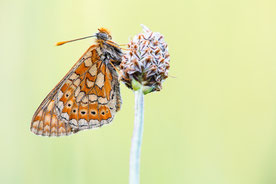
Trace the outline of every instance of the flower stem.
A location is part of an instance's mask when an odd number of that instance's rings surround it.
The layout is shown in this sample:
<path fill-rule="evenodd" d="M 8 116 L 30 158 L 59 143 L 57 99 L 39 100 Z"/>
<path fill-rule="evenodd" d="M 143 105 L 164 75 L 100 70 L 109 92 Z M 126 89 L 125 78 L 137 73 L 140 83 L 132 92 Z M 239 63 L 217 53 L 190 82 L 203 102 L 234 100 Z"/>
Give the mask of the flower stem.
<path fill-rule="evenodd" d="M 135 94 L 135 111 L 134 128 L 132 138 L 131 148 L 130 155 L 130 161 L 129 180 L 129 184 L 139 184 L 140 182 L 140 156 L 142 139 L 143 131 L 144 111 L 144 97 L 143 92 L 141 87 L 140 89 L 134 92 Z"/>

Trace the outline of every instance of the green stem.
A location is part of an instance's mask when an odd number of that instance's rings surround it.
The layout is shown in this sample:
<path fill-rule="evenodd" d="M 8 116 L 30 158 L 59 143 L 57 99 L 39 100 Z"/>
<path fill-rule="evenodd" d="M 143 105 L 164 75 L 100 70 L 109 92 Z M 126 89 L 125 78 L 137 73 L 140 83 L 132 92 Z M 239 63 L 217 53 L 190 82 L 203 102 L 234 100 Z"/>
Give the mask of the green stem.
<path fill-rule="evenodd" d="M 135 112 L 134 127 L 132 139 L 130 155 L 130 161 L 129 180 L 129 184 L 139 184 L 140 182 L 140 159 L 141 147 L 143 131 L 144 111 L 144 97 L 143 92 L 141 87 L 140 89 L 134 92 L 135 94 Z"/>

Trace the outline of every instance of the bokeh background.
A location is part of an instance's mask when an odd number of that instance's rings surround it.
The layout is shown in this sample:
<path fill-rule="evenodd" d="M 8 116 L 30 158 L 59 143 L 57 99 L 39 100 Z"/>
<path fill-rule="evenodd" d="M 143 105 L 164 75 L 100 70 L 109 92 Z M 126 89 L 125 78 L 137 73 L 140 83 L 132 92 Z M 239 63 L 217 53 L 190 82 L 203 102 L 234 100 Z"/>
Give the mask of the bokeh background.
<path fill-rule="evenodd" d="M 150 94 L 145 97 L 145 122 L 141 163 L 141 184 L 276 184 L 276 0 L 171 0 L 167 1 L 155 0 L 80 0 L 76 1 L 64 0 L 37 1 L 33 0 L 0 0 L 0 25 L 1 103 L 0 166 L 0 183 L 11 184 L 82 184 L 86 183 L 103 184 L 115 183 L 119 184 L 128 183 L 129 150 L 133 126 L 134 106 L 134 94 L 122 84 L 121 89 L 123 101 L 122 109 L 116 116 L 112 124 L 96 130 L 85 131 L 69 137 L 51 138 L 35 136 L 29 130 L 31 118 L 39 104 L 84 52 L 94 41 L 90 39 L 58 47 L 53 46 L 56 42 L 94 34 L 101 25 L 110 29 L 116 43 L 127 43 L 130 37 L 141 32 L 141 22 L 150 28 L 163 34 L 169 46 L 171 62 L 170 77 L 165 81 L 162 92 Z"/>

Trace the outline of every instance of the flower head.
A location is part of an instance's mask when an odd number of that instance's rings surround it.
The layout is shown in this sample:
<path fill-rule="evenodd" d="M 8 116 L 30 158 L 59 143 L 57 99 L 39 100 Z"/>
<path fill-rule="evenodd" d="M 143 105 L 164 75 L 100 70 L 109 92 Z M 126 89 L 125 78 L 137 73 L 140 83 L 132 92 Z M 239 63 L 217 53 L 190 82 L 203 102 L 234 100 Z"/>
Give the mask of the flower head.
<path fill-rule="evenodd" d="M 122 71 L 121 79 L 126 85 L 128 87 L 134 90 L 137 90 L 143 88 L 144 95 L 145 94 L 155 91 L 160 91 L 162 88 L 162 84 L 164 80 L 168 77 L 168 71 L 169 67 L 170 56 L 168 52 L 168 47 L 164 39 L 163 35 L 157 32 L 153 32 L 146 27 L 147 26 L 142 25 L 144 32 L 137 35 L 129 42 L 128 47 L 129 49 L 123 57 L 120 67 Z"/>

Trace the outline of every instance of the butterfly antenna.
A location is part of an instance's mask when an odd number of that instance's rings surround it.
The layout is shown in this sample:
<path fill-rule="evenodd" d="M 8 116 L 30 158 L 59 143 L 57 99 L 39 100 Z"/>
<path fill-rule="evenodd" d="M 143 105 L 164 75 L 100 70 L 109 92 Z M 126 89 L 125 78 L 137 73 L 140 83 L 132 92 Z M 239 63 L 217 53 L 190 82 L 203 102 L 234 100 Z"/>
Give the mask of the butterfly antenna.
<path fill-rule="evenodd" d="M 91 35 L 93 36 L 88 36 L 80 38 L 67 41 L 63 41 L 56 43 L 56 46 L 59 46 L 67 43 L 76 41 L 85 39 L 93 37 L 95 37 L 95 35 Z"/>

